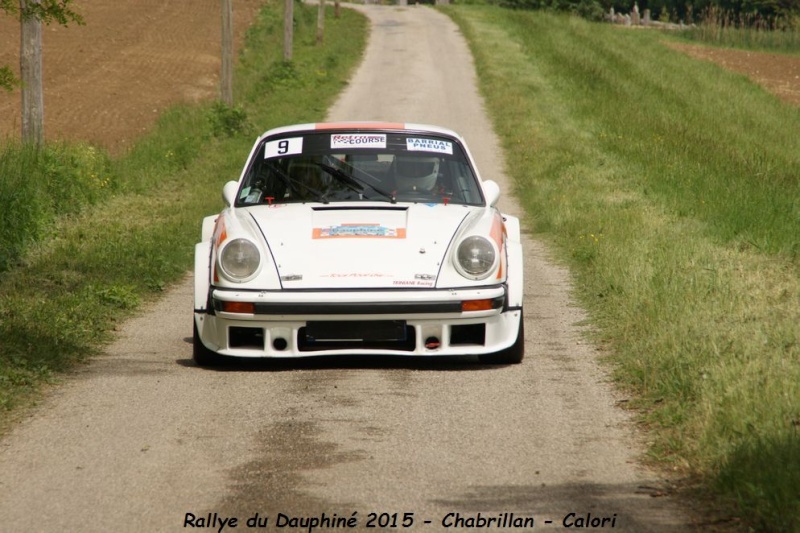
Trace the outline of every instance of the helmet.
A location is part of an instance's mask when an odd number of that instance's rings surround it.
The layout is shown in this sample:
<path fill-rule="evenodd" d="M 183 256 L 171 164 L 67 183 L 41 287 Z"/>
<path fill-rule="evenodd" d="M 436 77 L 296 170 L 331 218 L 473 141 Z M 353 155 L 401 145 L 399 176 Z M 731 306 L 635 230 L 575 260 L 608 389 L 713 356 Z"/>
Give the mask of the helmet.
<path fill-rule="evenodd" d="M 429 191 L 433 189 L 436 184 L 439 172 L 440 160 L 436 157 L 419 157 L 404 155 L 397 155 L 394 161 L 394 173 L 395 183 L 398 191 Z"/>

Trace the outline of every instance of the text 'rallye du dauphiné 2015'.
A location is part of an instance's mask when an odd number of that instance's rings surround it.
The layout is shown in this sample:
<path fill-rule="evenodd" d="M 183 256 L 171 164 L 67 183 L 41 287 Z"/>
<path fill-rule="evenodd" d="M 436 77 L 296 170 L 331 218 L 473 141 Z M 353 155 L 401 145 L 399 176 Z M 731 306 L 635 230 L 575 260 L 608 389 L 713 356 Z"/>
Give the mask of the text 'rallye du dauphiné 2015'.
<path fill-rule="evenodd" d="M 463 138 L 444 128 L 412 124 L 363 122 L 296 125 L 270 130 L 257 139 L 238 181 L 230 181 L 223 187 L 224 211 L 203 220 L 202 237 L 195 250 L 194 303 L 194 358 L 199 365 L 212 365 L 228 358 L 279 358 L 353 354 L 424 356 L 476 356 L 481 362 L 509 364 L 522 362 L 524 351 L 523 304 L 523 266 L 519 219 L 498 211 L 499 186 L 493 181 L 482 181 Z"/>

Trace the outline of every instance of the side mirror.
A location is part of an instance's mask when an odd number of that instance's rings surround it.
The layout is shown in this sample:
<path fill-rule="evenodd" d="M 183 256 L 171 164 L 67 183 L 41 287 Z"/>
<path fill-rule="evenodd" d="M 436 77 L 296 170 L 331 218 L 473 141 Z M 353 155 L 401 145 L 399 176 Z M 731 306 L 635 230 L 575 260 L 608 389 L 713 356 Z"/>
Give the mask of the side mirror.
<path fill-rule="evenodd" d="M 500 195 L 500 187 L 495 181 L 489 180 L 482 183 L 483 192 L 487 203 L 490 207 L 494 207 L 499 199 Z"/>
<path fill-rule="evenodd" d="M 231 207 L 235 202 L 238 189 L 238 181 L 228 181 L 224 186 L 222 192 L 222 198 L 227 207 Z"/>

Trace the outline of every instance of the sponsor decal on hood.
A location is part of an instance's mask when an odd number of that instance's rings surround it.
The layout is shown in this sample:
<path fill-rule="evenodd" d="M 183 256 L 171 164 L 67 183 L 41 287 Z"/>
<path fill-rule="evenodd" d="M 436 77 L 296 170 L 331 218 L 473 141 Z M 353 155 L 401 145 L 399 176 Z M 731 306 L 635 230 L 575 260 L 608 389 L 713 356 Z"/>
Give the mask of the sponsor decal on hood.
<path fill-rule="evenodd" d="M 397 238 L 404 239 L 406 236 L 406 228 L 391 228 L 375 223 L 348 223 L 344 224 L 312 229 L 312 239 L 339 238 Z"/>

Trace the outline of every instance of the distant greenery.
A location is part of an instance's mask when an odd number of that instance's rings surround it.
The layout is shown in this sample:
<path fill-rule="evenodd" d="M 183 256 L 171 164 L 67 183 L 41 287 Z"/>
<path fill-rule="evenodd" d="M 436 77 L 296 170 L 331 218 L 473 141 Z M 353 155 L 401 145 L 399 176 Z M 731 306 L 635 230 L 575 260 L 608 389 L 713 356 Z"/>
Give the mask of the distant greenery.
<path fill-rule="evenodd" d="M 632 406 L 653 434 L 649 455 L 716 495 L 719 510 L 728 505 L 746 524 L 760 531 L 800 531 L 800 178 L 800 109 L 786 105 L 747 79 L 712 64 L 694 60 L 663 45 L 660 32 L 630 32 L 568 16 L 465 6 L 445 10 L 456 18 L 470 41 L 487 105 L 504 147 L 508 169 L 528 215 L 528 226 L 571 266 L 577 295 L 590 312 L 597 344 L 604 347 L 619 383 L 630 392 Z"/>
<path fill-rule="evenodd" d="M 788 19 L 774 18 L 766 18 L 756 14 L 741 14 L 737 17 L 732 13 L 712 9 L 705 12 L 702 21 L 695 25 L 690 26 L 680 32 L 681 37 L 691 40 L 723 46 L 755 50 L 776 51 L 786 53 L 800 53 L 800 18 L 796 17 Z"/>
<path fill-rule="evenodd" d="M 568 0 L 455 0 L 459 5 L 496 5 L 517 10 L 535 10 L 551 12 L 569 13 L 591 21 L 606 21 L 611 8 L 617 13 L 632 13 L 634 5 L 638 6 L 641 15 L 649 8 L 651 20 L 666 23 L 685 23 L 679 34 L 684 39 L 729 47 L 791 53 L 800 53 L 800 3 L 796 0 L 697 0 L 690 2 L 678 0 Z"/>
<path fill-rule="evenodd" d="M 282 1 L 271 0 L 261 12 L 255 25 L 249 30 L 234 79 L 236 103 L 231 107 L 211 102 L 198 106 L 177 106 L 162 115 L 155 129 L 139 140 L 128 154 L 113 160 L 103 150 L 80 143 L 49 144 L 38 152 L 12 143 L 0 147 L 0 196 L 3 200 L 0 223 L 0 247 L 3 272 L 0 281 L 0 432 L 13 408 L 34 398 L 40 385 L 98 351 L 118 321 L 190 270 L 202 218 L 220 210 L 222 184 L 236 178 L 257 134 L 279 125 L 323 119 L 327 108 L 342 89 L 361 56 L 366 40 L 366 19 L 352 10 L 343 10 L 338 20 L 328 13 L 324 46 L 315 46 L 317 6 L 295 5 L 295 47 L 290 76 L 275 80 L 271 73 L 288 70 L 282 59 Z"/>
<path fill-rule="evenodd" d="M 636 3 L 641 13 L 646 9 L 651 10 L 651 19 L 666 22 L 677 22 L 682 21 L 688 24 L 699 22 L 718 13 L 724 13 L 732 20 L 737 20 L 741 24 L 760 22 L 768 24 L 770 29 L 782 29 L 788 27 L 800 30 L 800 4 L 795 0 L 489 0 L 489 3 L 516 9 L 543 10 L 574 13 L 591 20 L 599 20 L 613 7 L 617 13 L 630 13 Z"/>

